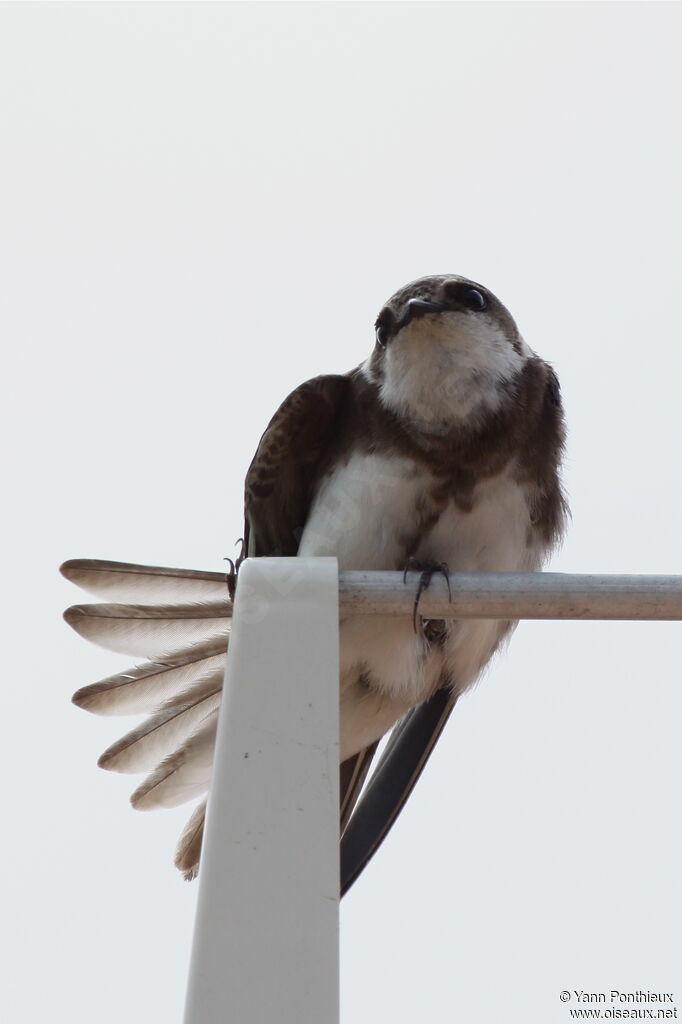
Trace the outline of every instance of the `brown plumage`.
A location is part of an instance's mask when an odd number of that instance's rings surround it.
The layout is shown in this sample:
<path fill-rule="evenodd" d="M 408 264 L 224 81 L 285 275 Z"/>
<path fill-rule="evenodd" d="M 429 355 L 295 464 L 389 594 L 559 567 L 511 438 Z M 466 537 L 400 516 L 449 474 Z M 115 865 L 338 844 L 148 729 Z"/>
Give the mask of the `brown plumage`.
<path fill-rule="evenodd" d="M 283 401 L 264 433 L 245 479 L 245 550 L 249 557 L 335 554 L 342 569 L 402 569 L 409 560 L 447 562 L 451 571 L 536 570 L 562 534 L 566 513 L 558 472 L 565 437 L 559 387 L 554 371 L 527 347 L 507 309 L 483 285 L 450 275 L 420 279 L 394 294 L 377 318 L 377 343 L 367 362 L 347 374 L 320 376 L 303 384 Z M 83 708 L 105 714 L 144 712 L 153 716 L 106 750 L 99 764 L 118 771 L 153 770 L 132 797 L 136 807 L 173 806 L 208 790 L 220 684 L 232 613 L 224 574 L 74 559 L 61 570 L 74 582 L 111 603 L 73 606 L 64 617 L 83 636 L 110 649 L 145 655 L 152 661 L 78 691 L 73 700 Z M 341 622 L 342 829 L 347 826 L 380 738 L 408 711 L 439 691 L 446 695 L 429 718 L 409 719 L 381 763 L 395 766 L 404 751 L 400 787 L 363 857 L 371 855 L 419 774 L 457 696 L 472 683 L 514 624 L 477 622 L 432 623 L 415 635 L 410 623 L 356 617 Z M 177 847 L 176 865 L 191 878 L 199 866 L 205 800 L 194 811 Z"/>

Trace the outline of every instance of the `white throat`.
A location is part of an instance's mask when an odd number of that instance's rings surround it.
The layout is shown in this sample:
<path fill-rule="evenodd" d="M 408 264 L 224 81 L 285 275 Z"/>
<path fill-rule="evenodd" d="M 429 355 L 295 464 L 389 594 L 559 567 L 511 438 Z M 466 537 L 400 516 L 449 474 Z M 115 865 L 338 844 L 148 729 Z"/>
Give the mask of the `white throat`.
<path fill-rule="evenodd" d="M 387 408 L 418 423 L 433 432 L 446 432 L 454 425 L 474 420 L 496 408 L 504 397 L 505 385 L 516 376 L 532 353 L 523 342 L 521 354 L 510 342 L 494 319 L 481 314 L 455 312 L 414 319 L 397 333 L 385 352 L 380 397 Z"/>

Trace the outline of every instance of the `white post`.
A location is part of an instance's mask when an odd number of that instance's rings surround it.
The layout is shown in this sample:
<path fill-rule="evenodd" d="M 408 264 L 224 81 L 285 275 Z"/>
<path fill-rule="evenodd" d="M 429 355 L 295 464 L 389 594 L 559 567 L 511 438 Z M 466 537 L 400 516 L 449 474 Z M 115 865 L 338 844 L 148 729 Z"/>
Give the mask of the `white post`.
<path fill-rule="evenodd" d="M 338 572 L 334 558 L 261 558 L 246 560 L 240 570 L 200 873 L 200 887 L 184 1024 L 338 1024 L 339 797 L 338 788 Z"/>

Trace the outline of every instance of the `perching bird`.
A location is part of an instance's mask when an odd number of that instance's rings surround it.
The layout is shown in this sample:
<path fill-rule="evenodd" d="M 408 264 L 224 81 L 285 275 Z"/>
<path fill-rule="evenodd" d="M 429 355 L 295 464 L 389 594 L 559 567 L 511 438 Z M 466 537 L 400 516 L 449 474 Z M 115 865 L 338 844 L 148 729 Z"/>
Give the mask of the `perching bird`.
<path fill-rule="evenodd" d="M 364 364 L 344 375 L 319 376 L 299 386 L 280 406 L 261 439 L 245 481 L 245 551 L 248 556 L 334 555 L 341 570 L 417 570 L 450 572 L 538 570 L 563 532 L 567 511 L 558 474 L 565 432 L 558 382 L 553 370 L 526 346 L 509 312 L 487 288 L 456 275 L 421 278 L 397 291 L 378 314 L 374 349 Z M 152 771 L 131 797 L 139 809 L 174 806 L 205 795 L 210 785 L 214 742 L 231 615 L 224 574 L 76 560 L 62 566 L 63 575 L 99 596 L 127 602 L 70 607 L 64 617 L 80 634 L 110 649 L 149 658 L 148 663 L 79 690 L 73 700 L 81 707 L 100 714 L 152 713 L 150 717 L 101 756 L 100 766 L 122 772 Z M 383 760 L 383 792 L 360 805 L 345 833 L 350 860 L 346 873 L 349 885 L 387 830 L 414 783 L 457 697 L 471 686 L 516 623 L 496 620 L 430 621 L 371 616 L 349 616 L 340 625 L 341 819 L 345 829 L 379 739 L 399 722 Z M 177 846 L 176 865 L 190 878 L 197 873 L 206 801 L 197 806 Z"/>

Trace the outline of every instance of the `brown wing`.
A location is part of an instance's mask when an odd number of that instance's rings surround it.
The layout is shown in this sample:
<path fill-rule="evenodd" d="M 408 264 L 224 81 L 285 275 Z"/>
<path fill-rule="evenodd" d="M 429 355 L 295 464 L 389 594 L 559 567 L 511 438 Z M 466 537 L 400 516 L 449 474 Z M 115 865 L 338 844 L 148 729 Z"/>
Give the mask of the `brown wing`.
<path fill-rule="evenodd" d="M 249 556 L 296 556 L 318 482 L 331 460 L 343 426 L 344 410 L 349 400 L 350 378 L 345 376 L 320 376 L 303 384 L 288 396 L 275 414 L 262 437 L 246 477 L 245 490 L 245 553 Z M 374 743 L 340 765 L 340 805 L 342 893 L 352 885 L 395 822 L 434 746 L 455 701 L 443 692 L 414 711 L 394 732 L 377 772 L 372 778 L 357 811 L 353 814 L 378 745 Z M 195 823 L 188 824 L 188 842 L 196 846 Z"/>
<path fill-rule="evenodd" d="M 345 829 L 341 844 L 341 896 L 345 894 L 357 879 L 388 834 L 409 797 L 427 762 L 454 707 L 457 697 L 447 688 L 442 688 L 426 701 L 411 710 L 396 727 L 358 807 Z"/>
<path fill-rule="evenodd" d="M 320 474 L 328 464 L 349 394 L 350 380 L 347 376 L 328 375 L 311 379 L 300 386 L 287 397 L 273 417 L 262 437 L 246 476 L 245 487 L 245 551 L 248 556 L 296 556 Z"/>
<path fill-rule="evenodd" d="M 348 395 L 349 377 L 328 375 L 318 377 L 304 383 L 287 397 L 273 417 L 262 437 L 246 477 L 245 488 L 245 549 L 249 556 L 291 556 L 296 555 L 318 481 L 328 462 L 338 436 L 338 429 Z M 345 828 L 361 790 L 377 746 L 373 745 L 341 764 L 340 770 L 340 805 L 341 831 Z"/>

